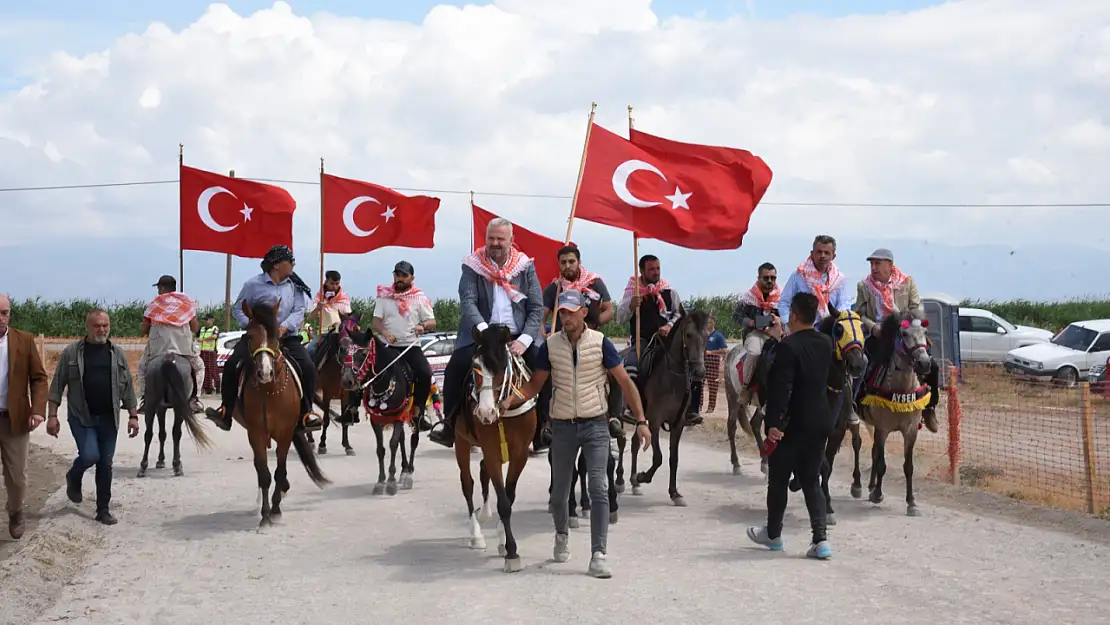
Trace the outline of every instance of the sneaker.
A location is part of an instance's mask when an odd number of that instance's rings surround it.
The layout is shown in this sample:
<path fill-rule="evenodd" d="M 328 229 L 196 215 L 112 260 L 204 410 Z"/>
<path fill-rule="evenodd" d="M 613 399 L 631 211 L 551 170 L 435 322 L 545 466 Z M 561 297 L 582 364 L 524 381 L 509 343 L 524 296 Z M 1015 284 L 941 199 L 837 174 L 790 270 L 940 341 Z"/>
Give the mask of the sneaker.
<path fill-rule="evenodd" d="M 599 551 L 593 553 L 588 569 L 589 575 L 596 578 L 607 579 L 612 577 L 612 572 L 607 564 L 605 554 Z"/>
<path fill-rule="evenodd" d="M 769 538 L 766 526 L 762 527 L 749 527 L 747 530 L 747 535 L 749 539 L 758 544 L 764 546 L 773 551 L 780 551 L 784 549 L 784 543 L 781 536 L 773 539 Z"/>
<path fill-rule="evenodd" d="M 568 561 L 570 557 L 569 540 L 569 534 L 564 534 L 556 533 L 553 554 L 554 561 L 558 563 L 564 563 Z"/>
<path fill-rule="evenodd" d="M 811 544 L 808 549 L 806 555 L 809 558 L 824 560 L 830 559 L 833 555 L 832 550 L 827 541 L 819 541 L 819 542 Z"/>

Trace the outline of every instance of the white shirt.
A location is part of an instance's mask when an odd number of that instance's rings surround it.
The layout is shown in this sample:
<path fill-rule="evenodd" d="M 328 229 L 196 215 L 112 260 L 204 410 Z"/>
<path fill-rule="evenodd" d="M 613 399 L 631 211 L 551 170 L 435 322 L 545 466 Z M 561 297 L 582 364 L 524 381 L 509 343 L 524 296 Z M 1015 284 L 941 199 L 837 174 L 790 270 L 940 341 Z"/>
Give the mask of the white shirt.
<path fill-rule="evenodd" d="M 8 340 L 9 332 L 6 332 L 0 339 L 0 410 L 8 410 L 9 375 L 9 342 Z"/>
<path fill-rule="evenodd" d="M 409 312 L 407 317 L 401 315 L 398 306 L 398 302 L 391 298 L 376 298 L 373 316 L 382 320 L 386 331 L 396 339 L 395 345 L 402 346 L 408 346 L 419 339 L 414 331 L 415 326 L 425 321 L 434 319 L 434 314 L 430 305 L 423 302 L 409 302 Z"/>

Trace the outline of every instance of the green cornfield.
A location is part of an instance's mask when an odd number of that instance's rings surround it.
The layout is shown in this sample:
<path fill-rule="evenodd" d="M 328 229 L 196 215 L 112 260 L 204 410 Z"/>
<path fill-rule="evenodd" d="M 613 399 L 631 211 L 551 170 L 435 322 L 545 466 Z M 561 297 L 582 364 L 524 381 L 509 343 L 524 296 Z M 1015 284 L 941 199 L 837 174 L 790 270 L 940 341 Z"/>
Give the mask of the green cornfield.
<path fill-rule="evenodd" d="M 121 337 L 138 337 L 146 302 L 138 301 L 110 304 L 88 300 L 72 300 L 65 302 L 46 301 L 38 298 L 13 302 L 12 326 L 23 330 L 52 337 L 71 337 L 83 335 L 85 315 L 94 307 L 104 308 L 111 315 L 113 335 Z M 1011 322 L 1056 331 L 1072 322 L 1087 319 L 1110 318 L 1110 300 L 1078 299 L 1061 302 L 1007 301 L 989 301 L 967 300 L 962 305 L 988 309 Z M 739 295 L 730 295 L 691 298 L 684 302 L 685 306 L 707 311 L 716 319 L 717 329 L 730 338 L 739 338 L 739 327 L 730 319 Z M 440 299 L 433 303 L 439 331 L 453 331 L 457 329 L 460 316 L 458 299 Z M 352 309 L 367 319 L 373 310 L 374 299 L 352 298 Z M 202 316 L 212 314 L 220 326 L 224 325 L 225 308 L 221 305 L 202 306 Z M 606 335 L 617 338 L 627 336 L 627 329 L 612 322 L 601 328 Z M 239 329 L 233 318 L 230 329 Z"/>

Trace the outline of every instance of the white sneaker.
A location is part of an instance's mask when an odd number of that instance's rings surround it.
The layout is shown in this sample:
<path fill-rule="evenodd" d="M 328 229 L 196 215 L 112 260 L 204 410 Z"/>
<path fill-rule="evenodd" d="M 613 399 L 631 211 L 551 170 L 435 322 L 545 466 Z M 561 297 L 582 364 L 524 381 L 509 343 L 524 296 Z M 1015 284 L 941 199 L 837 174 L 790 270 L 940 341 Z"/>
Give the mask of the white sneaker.
<path fill-rule="evenodd" d="M 588 574 L 596 578 L 607 579 L 612 577 L 611 571 L 606 562 L 606 557 L 604 553 L 600 552 L 593 552 L 589 565 Z"/>
<path fill-rule="evenodd" d="M 558 563 L 564 563 L 568 561 L 570 557 L 569 540 L 569 534 L 562 534 L 556 533 L 553 554 L 554 561 Z"/>

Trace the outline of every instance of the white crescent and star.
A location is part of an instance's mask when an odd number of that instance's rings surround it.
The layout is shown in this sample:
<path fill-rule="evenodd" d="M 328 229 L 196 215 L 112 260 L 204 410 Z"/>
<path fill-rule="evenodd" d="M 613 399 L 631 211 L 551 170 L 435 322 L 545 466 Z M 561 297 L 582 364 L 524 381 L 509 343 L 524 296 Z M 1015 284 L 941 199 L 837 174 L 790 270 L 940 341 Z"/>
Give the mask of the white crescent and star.
<path fill-rule="evenodd" d="M 200 195 L 198 199 L 197 208 L 198 215 L 204 225 L 215 232 L 229 232 L 235 229 L 241 224 L 251 220 L 251 214 L 253 209 L 244 203 L 243 208 L 239 211 L 243 216 L 243 221 L 230 226 L 223 225 L 216 221 L 212 215 L 210 204 L 212 199 L 219 194 L 227 194 L 238 199 L 232 192 L 225 188 L 220 186 L 213 186 L 205 189 Z"/>
<path fill-rule="evenodd" d="M 381 203 L 375 198 L 368 196 L 358 196 L 349 201 L 345 206 L 343 210 L 343 223 L 347 230 L 353 235 L 357 237 L 366 237 L 370 236 L 377 230 L 380 225 L 368 230 L 364 230 L 358 227 L 354 220 L 354 216 L 357 209 L 363 204 L 368 202 L 372 202 L 381 206 Z M 385 218 L 385 224 L 395 216 L 396 207 L 390 206 L 386 206 L 384 212 L 380 215 Z"/>
<path fill-rule="evenodd" d="M 648 201 L 636 197 L 628 188 L 628 178 L 636 171 L 650 171 L 666 181 L 666 176 L 657 168 L 653 165 L 644 161 L 636 159 L 632 159 L 623 162 L 615 168 L 612 178 L 612 184 L 614 192 L 620 200 L 633 207 L 646 208 L 660 205 L 661 202 Z M 677 185 L 674 194 L 663 196 L 670 201 L 672 210 L 680 208 L 689 210 L 688 199 L 693 193 L 683 193 Z"/>

